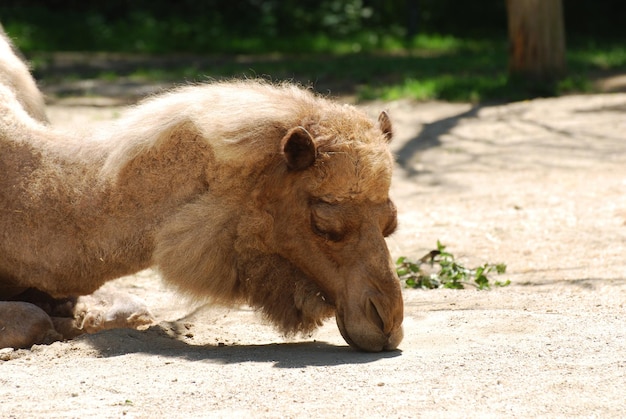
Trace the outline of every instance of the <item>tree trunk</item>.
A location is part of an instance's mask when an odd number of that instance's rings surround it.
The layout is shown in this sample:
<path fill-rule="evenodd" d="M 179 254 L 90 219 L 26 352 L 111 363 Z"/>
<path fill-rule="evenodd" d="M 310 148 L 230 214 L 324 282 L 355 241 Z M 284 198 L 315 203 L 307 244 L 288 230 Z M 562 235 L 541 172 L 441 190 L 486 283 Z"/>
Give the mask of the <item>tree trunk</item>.
<path fill-rule="evenodd" d="M 565 38 L 562 0 L 506 0 L 508 19 L 508 28 L 510 44 L 509 63 L 509 75 L 519 77 L 539 82 L 553 82 L 564 76 L 566 72 L 565 51 Z"/>

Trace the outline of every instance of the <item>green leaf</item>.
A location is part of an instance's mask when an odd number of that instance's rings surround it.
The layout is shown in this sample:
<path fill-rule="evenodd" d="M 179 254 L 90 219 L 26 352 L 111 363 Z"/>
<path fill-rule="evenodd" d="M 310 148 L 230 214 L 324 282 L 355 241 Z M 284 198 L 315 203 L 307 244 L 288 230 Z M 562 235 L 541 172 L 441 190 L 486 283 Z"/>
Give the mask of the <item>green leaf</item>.
<path fill-rule="evenodd" d="M 431 289 L 436 288 L 462 289 L 469 284 L 476 286 L 480 290 L 490 289 L 492 285 L 489 278 L 490 273 L 504 274 L 506 270 L 506 263 L 494 264 L 486 263 L 473 269 L 469 269 L 456 261 L 454 255 L 445 251 L 446 246 L 437 240 L 437 250 L 433 250 L 420 259 L 413 261 L 404 256 L 399 257 L 396 263 L 397 274 L 407 287 Z M 439 271 L 426 275 L 420 267 L 426 262 L 433 268 L 435 264 L 439 264 Z M 506 286 L 510 284 L 510 280 L 505 281 L 494 281 L 493 286 Z"/>
<path fill-rule="evenodd" d="M 489 281 L 488 280 L 486 276 L 482 275 L 480 276 L 475 278 L 474 282 L 478 285 L 478 289 L 480 290 L 489 289 L 490 287 Z"/>
<path fill-rule="evenodd" d="M 462 283 L 454 281 L 450 281 L 452 282 L 448 282 L 444 283 L 443 287 L 449 289 L 464 289 L 464 285 Z"/>
<path fill-rule="evenodd" d="M 411 263 L 410 265 L 409 263 L 409 268 L 411 271 L 412 272 L 417 273 L 421 271 L 421 269 L 419 265 Z"/>

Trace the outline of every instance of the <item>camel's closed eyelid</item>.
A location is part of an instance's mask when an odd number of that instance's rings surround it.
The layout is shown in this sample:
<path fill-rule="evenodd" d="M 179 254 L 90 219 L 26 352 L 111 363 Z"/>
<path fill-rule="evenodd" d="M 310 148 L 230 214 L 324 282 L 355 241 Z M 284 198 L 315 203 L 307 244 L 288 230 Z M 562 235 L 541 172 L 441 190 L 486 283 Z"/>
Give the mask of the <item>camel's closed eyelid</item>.
<path fill-rule="evenodd" d="M 314 233 L 323 238 L 329 241 L 334 242 L 338 242 L 342 241 L 345 236 L 343 232 L 324 229 L 323 227 L 321 228 L 313 219 L 311 225 Z"/>
<path fill-rule="evenodd" d="M 344 230 L 345 226 L 342 220 L 337 212 L 338 208 L 336 205 L 321 202 L 311 207 L 311 227 L 314 233 L 322 237 L 327 240 L 334 242 L 339 242 L 344 238 L 345 234 Z"/>

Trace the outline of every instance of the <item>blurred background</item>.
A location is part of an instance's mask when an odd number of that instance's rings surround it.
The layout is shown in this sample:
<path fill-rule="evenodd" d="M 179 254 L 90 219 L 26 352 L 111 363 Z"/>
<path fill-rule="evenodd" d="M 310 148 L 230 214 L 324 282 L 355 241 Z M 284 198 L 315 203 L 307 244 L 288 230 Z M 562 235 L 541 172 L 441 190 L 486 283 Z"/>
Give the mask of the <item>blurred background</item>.
<path fill-rule="evenodd" d="M 626 3 L 622 0 L 497 0 L 466 1 L 446 0 L 183 0 L 176 1 L 154 0 L 1 0 L 0 20 L 17 46 L 32 63 L 35 74 L 49 95 L 100 94 L 93 86 L 117 84 L 123 86 L 158 85 L 234 77 L 264 77 L 274 80 L 293 79 L 324 93 L 350 97 L 357 101 L 376 99 L 391 100 L 400 98 L 478 102 L 515 100 L 574 93 L 626 91 Z M 93 80 L 91 84 L 70 83 L 79 80 Z"/>

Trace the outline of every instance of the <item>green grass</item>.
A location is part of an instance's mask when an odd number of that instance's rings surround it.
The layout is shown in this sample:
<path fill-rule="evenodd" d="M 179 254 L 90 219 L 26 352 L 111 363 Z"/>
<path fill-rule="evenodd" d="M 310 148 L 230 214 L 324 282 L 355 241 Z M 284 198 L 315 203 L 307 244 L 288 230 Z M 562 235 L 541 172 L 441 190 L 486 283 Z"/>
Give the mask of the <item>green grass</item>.
<path fill-rule="evenodd" d="M 239 38 L 217 40 L 215 51 L 209 54 L 192 53 L 180 57 L 165 65 L 157 65 L 152 61 L 169 51 L 179 52 L 172 45 L 138 46 L 128 41 L 119 47 L 121 51 L 141 50 L 146 58 L 134 64 L 102 69 L 85 65 L 78 68 L 55 68 L 51 53 L 35 47 L 34 37 L 29 37 L 27 27 L 11 33 L 33 61 L 37 76 L 45 82 L 88 77 L 110 81 L 118 77 L 128 77 L 136 81 L 167 82 L 202 81 L 208 78 L 265 77 L 275 80 L 294 80 L 326 93 L 354 95 L 359 100 L 408 98 L 419 100 L 469 101 L 473 102 L 522 100 L 534 97 L 593 92 L 593 78 L 606 73 L 626 72 L 626 47 L 619 43 L 577 40 L 567 46 L 568 76 L 554 84 L 540 85 L 510 79 L 507 73 L 507 39 L 463 39 L 451 36 L 434 34 L 422 34 L 409 41 L 397 36 L 366 32 L 338 39 L 320 35 L 288 39 Z M 126 40 L 134 39 L 127 35 Z"/>
<path fill-rule="evenodd" d="M 623 69 L 626 65 L 626 46 L 623 42 L 615 43 L 611 42 L 599 43 L 592 40 L 578 40 L 576 44 L 568 51 L 568 61 L 576 68 L 582 68 L 602 70 Z"/>

